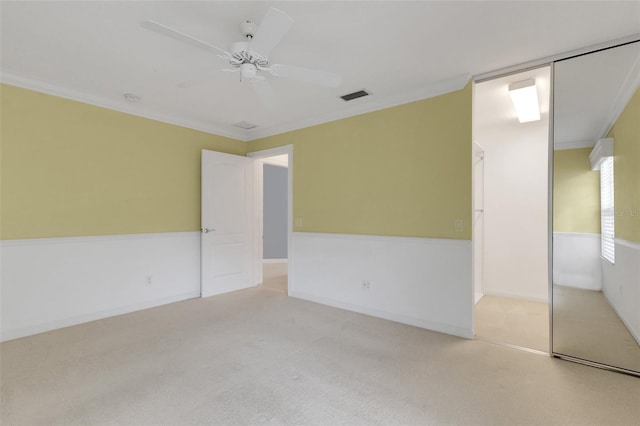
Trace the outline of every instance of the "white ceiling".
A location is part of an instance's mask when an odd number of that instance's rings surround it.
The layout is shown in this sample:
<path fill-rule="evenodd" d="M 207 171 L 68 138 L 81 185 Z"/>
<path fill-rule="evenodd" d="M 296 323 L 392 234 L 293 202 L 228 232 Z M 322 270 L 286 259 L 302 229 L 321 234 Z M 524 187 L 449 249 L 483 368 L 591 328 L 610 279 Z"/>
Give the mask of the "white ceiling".
<path fill-rule="evenodd" d="M 568 149 L 595 146 L 596 142 L 606 135 L 640 84 L 640 41 L 556 62 L 554 68 L 554 149 Z M 498 134 L 502 138 L 519 138 L 523 131 L 548 135 L 550 100 L 550 73 L 548 65 L 534 69 L 481 82 L 475 85 L 473 111 L 474 138 L 486 145 L 490 138 Z M 541 121 L 519 124 L 508 90 L 509 84 L 531 78 L 535 79 L 541 114 Z"/>
<path fill-rule="evenodd" d="M 494 142 L 502 143 L 506 140 L 518 141 L 533 135 L 537 137 L 542 134 L 541 143 L 548 139 L 549 130 L 550 80 L 550 66 L 546 66 L 478 83 L 475 87 L 473 107 L 473 136 L 475 141 L 479 142 L 482 147 L 486 149 Z M 510 84 L 531 78 L 535 79 L 541 116 L 541 120 L 524 123 L 519 123 L 517 115 L 510 96 L 508 88 Z"/>
<path fill-rule="evenodd" d="M 640 41 L 612 49 L 608 49 L 558 62 L 554 70 L 554 144 L 556 149 L 594 146 L 598 139 L 604 138 L 640 84 Z"/>
<path fill-rule="evenodd" d="M 193 2 L 189 1 L 67 2 L 1 2 L 1 75 L 4 82 L 244 140 L 269 135 L 431 96 L 464 86 L 468 77 L 607 41 L 640 33 L 640 2 L 549 2 L 527 1 L 500 2 L 354 1 L 332 2 L 317 1 L 277 2 L 261 1 Z M 271 6 L 283 10 L 295 20 L 291 30 L 271 54 L 270 61 L 340 73 L 344 80 L 338 89 L 321 88 L 277 77 L 269 77 L 283 105 L 276 111 L 264 110 L 249 87 L 237 81 L 237 75 L 216 71 L 226 67 L 223 59 L 141 28 L 139 22 L 152 19 L 226 50 L 232 42 L 242 40 L 237 23 L 249 19 L 258 23 Z M 374 95 L 347 103 L 337 96 L 365 88 Z M 180 82 L 209 76 L 208 83 L 195 89 L 178 88 Z M 232 125 L 243 120 L 259 126 L 246 132 Z M 133 105 L 124 101 L 123 93 L 133 93 L 142 99 Z"/>

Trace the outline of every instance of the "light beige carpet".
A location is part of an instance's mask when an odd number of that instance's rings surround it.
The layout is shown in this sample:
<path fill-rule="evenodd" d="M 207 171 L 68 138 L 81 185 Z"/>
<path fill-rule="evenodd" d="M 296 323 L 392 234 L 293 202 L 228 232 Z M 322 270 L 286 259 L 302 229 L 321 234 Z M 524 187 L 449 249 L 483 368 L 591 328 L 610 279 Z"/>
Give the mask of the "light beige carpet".
<path fill-rule="evenodd" d="M 1 425 L 266 425 L 292 424 L 335 425 L 633 425 L 640 419 L 640 379 L 479 341 L 462 339 L 291 298 L 281 293 L 259 287 L 205 299 L 195 299 L 2 343 L 1 348 Z"/>
<path fill-rule="evenodd" d="M 549 317 L 548 304 L 544 303 L 517 299 L 485 295 L 476 305 L 475 316 L 476 338 L 495 343 L 507 344 L 549 353 Z"/>
<path fill-rule="evenodd" d="M 288 264 L 285 262 L 280 262 L 276 263 L 263 263 L 263 281 L 262 286 L 266 289 L 276 291 L 287 294 L 288 288 Z"/>
<path fill-rule="evenodd" d="M 633 370 L 640 371 L 640 347 L 613 309 L 601 291 L 587 290 L 554 285 L 554 336 L 553 343 L 555 352 Z"/>

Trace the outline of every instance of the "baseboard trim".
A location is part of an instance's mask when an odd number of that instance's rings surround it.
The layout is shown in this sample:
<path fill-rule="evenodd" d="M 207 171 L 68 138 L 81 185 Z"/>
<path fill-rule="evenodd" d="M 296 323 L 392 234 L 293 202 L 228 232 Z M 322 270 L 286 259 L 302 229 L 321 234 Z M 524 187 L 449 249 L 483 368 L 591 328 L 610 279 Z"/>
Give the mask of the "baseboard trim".
<path fill-rule="evenodd" d="M 610 307 L 611 305 L 619 318 L 623 323 L 631 335 L 636 341 L 640 346 L 640 336 L 627 321 L 620 313 L 616 308 L 614 304 L 612 304 L 607 298 L 607 302 L 608 300 Z M 606 299 L 606 294 L 605 297 Z"/>
<path fill-rule="evenodd" d="M 622 322 L 636 342 L 640 345 L 640 334 L 637 333 L 631 325 L 625 318 L 619 310 L 618 306 L 614 303 L 610 299 L 606 291 L 601 291 L 607 301 L 614 311 L 620 320 Z"/>
<path fill-rule="evenodd" d="M 539 350 L 511 344 L 507 343 L 497 342 L 476 337 L 477 341 L 485 343 L 509 348 L 527 352 L 538 355 L 549 357 L 552 355 L 548 350 L 547 352 Z"/>
<path fill-rule="evenodd" d="M 313 295 L 293 290 L 289 290 L 288 296 L 312 302 L 330 306 L 362 314 L 380 318 L 417 327 L 429 330 L 452 335 L 467 339 L 474 339 L 474 335 L 472 330 L 435 322 L 388 312 L 383 310 L 356 305 L 328 298 Z"/>
<path fill-rule="evenodd" d="M 616 256 L 615 264 L 611 264 L 608 260 L 602 259 L 603 281 L 602 293 L 607 301 L 636 342 L 640 345 L 640 322 L 637 313 L 638 306 L 633 301 L 638 301 L 639 291 L 639 273 L 638 260 L 640 260 L 640 243 L 633 241 L 616 238 L 615 243 Z"/>
<path fill-rule="evenodd" d="M 2 342 L 41 333 L 94 321 L 110 317 L 134 312 L 194 298 L 200 298 L 200 292 L 190 292 L 177 295 L 121 307 L 68 318 L 60 320 L 12 330 L 5 331 L 0 338 Z"/>

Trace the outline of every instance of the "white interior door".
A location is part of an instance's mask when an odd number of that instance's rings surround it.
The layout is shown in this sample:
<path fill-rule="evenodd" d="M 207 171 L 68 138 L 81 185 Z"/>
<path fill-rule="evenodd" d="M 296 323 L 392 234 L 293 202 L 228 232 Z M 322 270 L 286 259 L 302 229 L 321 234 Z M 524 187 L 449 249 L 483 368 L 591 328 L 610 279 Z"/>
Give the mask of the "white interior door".
<path fill-rule="evenodd" d="M 205 297 L 246 288 L 254 285 L 254 240 L 253 236 L 254 214 L 253 202 L 254 198 L 254 159 L 212 151 L 202 150 L 202 171 L 201 258 L 201 296 Z"/>

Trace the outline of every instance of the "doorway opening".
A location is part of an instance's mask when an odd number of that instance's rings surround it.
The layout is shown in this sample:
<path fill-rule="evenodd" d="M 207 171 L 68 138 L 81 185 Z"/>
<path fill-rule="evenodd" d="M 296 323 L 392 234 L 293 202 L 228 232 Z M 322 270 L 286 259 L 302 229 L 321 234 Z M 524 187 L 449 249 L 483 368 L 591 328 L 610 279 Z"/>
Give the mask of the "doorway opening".
<path fill-rule="evenodd" d="M 473 245 L 474 327 L 476 339 L 545 353 L 549 353 L 548 226 L 549 107 L 550 89 L 550 67 L 546 66 L 475 83 L 473 97 Z M 539 103 L 540 120 L 520 123 L 510 95 L 509 85 L 534 80 Z"/>
<path fill-rule="evenodd" d="M 259 161 L 262 165 L 263 184 L 262 189 L 263 194 L 262 237 L 263 252 L 262 261 L 263 279 L 262 284 L 265 289 L 287 293 L 288 281 L 287 263 L 288 263 L 287 202 L 288 154 L 281 154 L 276 156 L 263 158 Z"/>
<path fill-rule="evenodd" d="M 292 178 L 292 146 L 286 146 L 263 151 L 254 152 L 247 155 L 256 160 L 256 179 L 257 239 L 256 243 L 259 261 L 258 282 L 266 290 L 289 294 L 291 287 L 290 271 L 292 266 L 291 257 Z"/>

